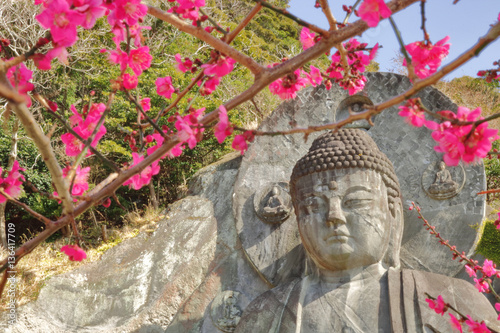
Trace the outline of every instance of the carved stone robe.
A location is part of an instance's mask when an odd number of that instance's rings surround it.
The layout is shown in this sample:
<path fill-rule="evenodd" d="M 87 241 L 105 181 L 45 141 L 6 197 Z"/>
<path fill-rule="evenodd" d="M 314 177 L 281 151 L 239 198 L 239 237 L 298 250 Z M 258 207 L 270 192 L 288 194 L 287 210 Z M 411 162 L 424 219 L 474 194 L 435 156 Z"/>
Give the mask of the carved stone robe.
<path fill-rule="evenodd" d="M 445 301 L 463 313 L 470 315 L 476 320 L 484 320 L 488 326 L 500 332 L 500 326 L 496 320 L 497 314 L 485 296 L 478 292 L 472 284 L 463 280 L 432 273 L 410 270 L 398 270 L 390 268 L 387 275 L 389 295 L 390 319 L 391 328 L 380 328 L 378 332 L 392 332 L 396 333 L 405 332 L 453 332 L 448 313 L 443 316 L 437 314 L 427 305 L 425 292 L 435 297 L 441 294 Z M 297 333 L 297 318 L 298 300 L 302 286 L 300 278 L 279 286 L 259 296 L 247 307 L 236 329 L 236 333 L 264 332 L 281 333 Z"/>

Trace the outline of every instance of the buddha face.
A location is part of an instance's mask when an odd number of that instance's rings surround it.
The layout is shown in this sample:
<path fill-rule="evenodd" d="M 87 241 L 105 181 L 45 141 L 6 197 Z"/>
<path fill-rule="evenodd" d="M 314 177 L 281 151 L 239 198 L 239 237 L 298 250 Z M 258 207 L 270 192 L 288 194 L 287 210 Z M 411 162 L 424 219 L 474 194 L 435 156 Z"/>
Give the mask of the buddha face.
<path fill-rule="evenodd" d="M 388 247 L 389 242 L 391 221 L 394 219 L 389 211 L 386 188 L 379 173 L 372 170 L 356 169 L 343 169 L 314 173 L 298 179 L 296 187 L 297 203 L 296 210 L 301 238 L 306 250 L 319 268 L 335 271 L 367 266 L 382 261 Z"/>

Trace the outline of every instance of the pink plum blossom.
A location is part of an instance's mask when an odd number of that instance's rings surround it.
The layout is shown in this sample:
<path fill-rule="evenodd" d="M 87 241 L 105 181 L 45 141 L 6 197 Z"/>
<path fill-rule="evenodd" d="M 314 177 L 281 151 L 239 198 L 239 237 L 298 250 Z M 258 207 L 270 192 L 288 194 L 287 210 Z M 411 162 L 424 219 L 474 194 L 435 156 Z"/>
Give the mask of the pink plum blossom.
<path fill-rule="evenodd" d="M 128 26 L 128 34 L 130 38 L 134 40 L 134 46 L 138 48 L 142 46 L 143 35 L 142 34 L 142 30 L 149 30 L 152 28 L 148 26 L 141 26 L 138 24 L 134 24 L 136 25 Z M 115 43 L 116 47 L 119 48 L 121 42 L 125 42 L 127 35 L 127 30 L 124 24 L 120 21 L 116 21 L 114 27 L 113 25 L 112 32 L 114 36 L 112 39 Z"/>
<path fill-rule="evenodd" d="M 75 176 L 73 182 L 73 187 L 71 193 L 71 194 L 75 196 L 79 196 L 83 195 L 85 191 L 87 191 L 89 187 L 88 180 L 88 176 L 90 171 L 90 167 L 80 168 L 82 167 L 78 166 L 75 171 Z M 67 166 L 62 170 L 63 174 L 63 177 L 66 178 L 68 174 L 71 169 L 71 166 Z"/>
<path fill-rule="evenodd" d="M 304 50 L 305 50 L 311 47 L 315 44 L 315 34 L 308 29 L 307 27 L 303 27 L 300 34 L 300 41 Z"/>
<path fill-rule="evenodd" d="M 425 122 L 425 115 L 424 110 L 421 109 L 418 99 L 409 99 L 404 106 L 399 106 L 400 111 L 398 114 L 403 117 L 404 117 L 406 122 L 416 127 L 422 127 Z"/>
<path fill-rule="evenodd" d="M 23 175 L 19 172 L 26 170 L 20 167 L 17 159 L 13 164 L 12 168 L 7 174 L 5 178 L 2 177 L 2 169 L 0 166 L 0 187 L 5 193 L 13 198 L 19 198 L 22 191 L 21 188 L 22 183 L 25 179 Z M 4 203 L 7 199 L 2 195 L 0 193 L 0 203 Z"/>
<path fill-rule="evenodd" d="M 150 110 L 151 109 L 150 98 L 144 98 L 140 100 L 140 103 L 142 107 L 145 112 Z"/>
<path fill-rule="evenodd" d="M 177 133 L 178 138 L 183 142 L 188 143 L 189 148 L 193 149 L 201 139 L 201 135 L 204 131 L 204 128 L 199 128 L 198 122 L 203 115 L 205 108 L 201 108 L 183 117 L 179 116 L 181 115 L 176 116 L 177 121 L 175 122 L 175 126 L 178 132 Z"/>
<path fill-rule="evenodd" d="M 157 94 L 166 98 L 169 99 L 175 91 L 175 90 L 172 84 L 172 78 L 169 76 L 162 78 L 157 78 L 155 82 L 155 83 L 157 87 Z"/>
<path fill-rule="evenodd" d="M 134 89 L 137 87 L 138 83 L 138 78 L 136 75 L 125 73 L 122 77 L 123 87 L 128 90 Z"/>
<path fill-rule="evenodd" d="M 26 106 L 30 107 L 32 103 L 31 98 L 26 93 L 34 89 L 34 85 L 30 81 L 32 77 L 33 72 L 26 67 L 24 63 L 20 63 L 19 65 L 12 67 L 8 69 L 6 74 L 7 78 L 11 84 L 18 92 L 20 94 L 25 98 Z"/>
<path fill-rule="evenodd" d="M 461 333 L 462 333 L 462 326 L 459 320 L 451 313 L 449 313 L 450 318 L 450 322 L 452 327 L 453 328 L 457 330 Z"/>
<path fill-rule="evenodd" d="M 82 261 L 82 260 L 87 258 L 87 256 L 84 250 L 82 250 L 79 246 L 75 245 L 66 245 L 62 247 L 61 247 L 60 251 L 64 253 L 68 256 L 70 261 Z"/>
<path fill-rule="evenodd" d="M 108 15 L 108 20 L 111 26 L 115 26 L 115 20 L 122 20 L 130 26 L 134 25 L 143 17 L 147 14 L 147 5 L 141 4 L 141 0 L 114 0 L 114 9 L 110 15 Z"/>
<path fill-rule="evenodd" d="M 444 153 L 443 159 L 446 164 L 456 166 L 460 160 L 466 163 L 476 163 L 482 158 L 486 157 L 492 146 L 492 141 L 498 138 L 498 130 L 488 128 L 488 123 L 484 122 L 476 126 L 473 133 L 469 134 L 473 127 L 473 125 L 460 126 L 451 124 L 451 121 L 445 121 L 438 126 L 431 135 L 438 143 L 438 146 L 434 147 L 435 151 Z M 447 110 L 439 112 L 441 115 L 450 119 L 456 119 L 462 121 L 472 122 L 482 119 L 481 115 L 481 108 L 472 111 L 464 107 L 459 107 L 456 114 Z"/>
<path fill-rule="evenodd" d="M 78 113 L 75 107 L 72 104 L 70 108 L 74 114 L 70 118 L 70 124 L 75 127 L 73 128 L 74 132 L 81 136 L 83 140 L 87 140 L 92 134 L 100 118 L 106 107 L 103 103 L 94 103 L 90 109 L 85 119 Z M 65 151 L 68 156 L 76 156 L 81 153 L 84 147 L 84 143 L 80 141 L 77 137 L 70 133 L 66 133 L 61 136 L 61 139 L 66 146 Z M 106 128 L 102 125 L 101 125 L 92 141 L 91 146 L 96 147 L 100 138 L 106 134 Z M 87 156 L 91 155 L 90 150 L 87 155 Z"/>
<path fill-rule="evenodd" d="M 352 95 L 362 90 L 367 80 L 362 74 L 365 70 L 367 66 L 375 56 L 378 49 L 378 43 L 373 47 L 369 54 L 365 54 L 367 44 L 362 44 L 356 39 L 353 38 L 347 42 L 343 44 L 347 51 L 347 62 L 349 66 L 346 70 L 343 64 L 341 55 L 339 51 L 332 55 L 332 62 L 326 71 L 329 75 L 329 77 L 335 79 L 336 84 L 337 83 L 346 90 L 348 90 L 350 95 Z"/>
<path fill-rule="evenodd" d="M 73 45 L 77 39 L 77 26 L 83 24 L 86 17 L 79 12 L 70 8 L 70 4 L 65 0 L 52 0 L 50 3 L 36 18 L 44 28 L 49 29 L 51 33 L 53 42 L 58 45 L 68 47 Z"/>
<path fill-rule="evenodd" d="M 449 41 L 449 36 L 447 36 L 435 44 L 427 43 L 423 41 L 414 42 L 406 46 L 405 47 L 412 59 L 412 64 L 415 70 L 415 73 L 421 80 L 436 72 L 442 61 L 449 53 L 450 44 L 445 42 Z M 406 59 L 405 59 L 402 64 L 407 67 Z"/>
<path fill-rule="evenodd" d="M 497 312 L 500 312 L 500 303 L 495 303 L 495 308 Z M 497 318 L 497 320 L 500 320 L 500 313 Z"/>
<path fill-rule="evenodd" d="M 322 83 L 323 78 L 319 69 L 314 66 L 311 65 L 310 68 L 310 73 L 308 73 L 307 77 L 309 81 L 314 87 Z"/>
<path fill-rule="evenodd" d="M 177 63 L 176 68 L 180 71 L 184 73 L 191 70 L 193 64 L 191 60 L 188 58 L 184 58 L 184 60 L 183 62 L 179 53 L 178 52 L 175 56 L 175 59 Z"/>
<path fill-rule="evenodd" d="M 211 94 L 218 86 L 220 84 L 220 80 L 218 76 L 214 76 L 205 81 L 202 87 L 201 86 L 201 82 L 199 81 L 196 83 L 201 87 L 200 89 L 200 93 L 202 96 L 206 96 Z"/>
<path fill-rule="evenodd" d="M 447 311 L 448 307 L 448 306 L 444 301 L 441 295 L 439 295 L 436 300 L 428 299 L 426 299 L 426 301 L 431 309 L 433 309 L 437 314 L 441 314 L 442 315 Z"/>
<path fill-rule="evenodd" d="M 474 278 L 475 285 L 476 289 L 480 292 L 488 292 L 489 290 L 489 286 L 487 282 L 481 279 L 478 279 Z"/>
<path fill-rule="evenodd" d="M 110 62 L 121 65 L 120 66 L 120 70 L 124 71 L 127 67 L 129 58 L 126 52 L 123 51 L 119 49 L 110 51 L 101 48 L 100 53 L 109 52 L 108 59 Z"/>
<path fill-rule="evenodd" d="M 359 17 L 367 23 L 369 27 L 376 27 L 380 21 L 380 17 L 384 18 L 388 18 L 392 13 L 383 0 L 364 0 L 360 6 L 358 11 Z"/>
<path fill-rule="evenodd" d="M 73 4 L 75 7 L 75 11 L 82 13 L 84 16 L 83 22 L 81 24 L 83 28 L 87 29 L 91 29 L 95 24 L 97 19 L 104 16 L 107 9 L 102 6 L 102 0 L 73 0 Z"/>
<path fill-rule="evenodd" d="M 222 144 L 226 137 L 232 134 L 233 130 L 233 129 L 229 122 L 226 108 L 222 105 L 219 108 L 219 121 L 215 127 L 214 134 L 214 135 L 217 139 L 218 142 Z"/>
<path fill-rule="evenodd" d="M 269 89 L 272 94 L 276 95 L 282 99 L 292 99 L 296 97 L 296 93 L 302 88 L 307 85 L 309 81 L 308 79 L 301 77 L 302 71 L 299 67 L 294 72 L 289 74 L 282 78 L 276 80 L 269 85 Z"/>
<path fill-rule="evenodd" d="M 128 59 L 128 65 L 134 72 L 138 76 L 142 74 L 142 72 L 150 67 L 152 59 L 152 57 L 149 53 L 149 47 L 145 46 L 130 51 L 130 55 Z"/>
<path fill-rule="evenodd" d="M 149 183 L 152 177 L 160 172 L 160 168 L 157 160 L 150 165 L 143 169 L 140 173 L 136 174 L 123 183 L 123 185 L 129 185 L 129 187 L 138 190 Z M 144 160 L 144 156 L 138 154 L 134 152 L 132 154 L 133 158 L 133 162 L 131 166 L 132 167 L 138 164 Z"/>
<path fill-rule="evenodd" d="M 175 6 L 169 9 L 169 12 L 175 12 L 183 18 L 188 19 L 193 21 L 193 25 L 196 25 L 196 22 L 199 18 L 199 8 L 205 6 L 205 0 L 176 0 L 179 6 Z M 173 2 L 173 0 L 168 1 Z"/>
<path fill-rule="evenodd" d="M 491 331 L 489 330 L 484 322 L 479 323 L 473 320 L 470 316 L 471 315 L 467 315 L 468 319 L 468 320 L 465 321 L 466 325 L 469 326 L 469 331 L 473 333 L 490 333 Z"/>
<path fill-rule="evenodd" d="M 497 272 L 495 268 L 495 265 L 491 260 L 485 259 L 483 266 L 483 273 L 489 277 L 490 277 L 496 274 Z"/>
<path fill-rule="evenodd" d="M 194 7 L 196 8 L 200 8 L 205 6 L 205 0 L 177 0 L 177 1 L 179 4 L 179 9 L 182 10 L 186 9 L 190 9 Z"/>
<path fill-rule="evenodd" d="M 229 57 L 220 56 L 216 63 L 212 64 L 205 64 L 201 66 L 204 70 L 204 74 L 208 76 L 216 76 L 220 78 L 228 74 L 233 70 L 234 66 L 235 60 Z"/>
<path fill-rule="evenodd" d="M 475 278 L 477 275 L 475 269 L 471 267 L 471 266 L 467 264 L 466 266 L 465 264 L 465 269 L 467 273 L 469 276 L 470 277 L 474 276 Z"/>
<path fill-rule="evenodd" d="M 252 131 L 247 131 L 242 134 L 236 135 L 233 140 L 232 145 L 233 149 L 241 151 L 242 156 L 244 153 L 248 148 L 248 143 L 246 142 L 252 142 L 254 138 L 254 135 Z"/>

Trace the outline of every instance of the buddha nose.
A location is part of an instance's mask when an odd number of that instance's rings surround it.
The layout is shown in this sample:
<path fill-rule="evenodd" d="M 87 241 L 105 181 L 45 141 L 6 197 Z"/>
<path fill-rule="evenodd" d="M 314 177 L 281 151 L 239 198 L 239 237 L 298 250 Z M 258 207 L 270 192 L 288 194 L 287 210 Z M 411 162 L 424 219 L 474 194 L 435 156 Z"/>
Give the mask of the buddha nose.
<path fill-rule="evenodd" d="M 330 224 L 345 224 L 346 220 L 343 212 L 341 208 L 341 202 L 339 198 L 330 198 L 329 203 L 329 209 L 327 219 L 327 223 Z"/>

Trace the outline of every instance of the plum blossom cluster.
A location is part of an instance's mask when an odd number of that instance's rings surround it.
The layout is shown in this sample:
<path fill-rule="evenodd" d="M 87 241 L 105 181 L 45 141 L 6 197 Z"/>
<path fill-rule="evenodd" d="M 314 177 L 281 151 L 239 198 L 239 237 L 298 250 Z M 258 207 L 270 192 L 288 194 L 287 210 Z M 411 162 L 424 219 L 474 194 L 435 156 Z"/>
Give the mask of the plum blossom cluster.
<path fill-rule="evenodd" d="M 12 168 L 4 178 L 2 175 L 2 169 L 0 166 L 0 188 L 4 193 L 13 198 L 19 198 L 22 191 L 22 183 L 25 179 L 23 175 L 19 172 L 26 170 L 19 167 L 18 160 L 14 161 Z M 0 193 L 0 203 L 6 202 L 6 198 Z"/>
<path fill-rule="evenodd" d="M 168 119 L 174 121 L 174 125 L 177 132 L 175 133 L 165 126 L 162 128 L 163 133 L 156 132 L 145 137 L 145 141 L 150 147 L 146 149 L 147 155 L 150 155 L 158 149 L 162 145 L 165 140 L 165 136 L 175 134 L 180 142 L 167 153 L 161 157 L 162 159 L 167 157 L 172 158 L 177 157 L 181 155 L 186 145 L 192 150 L 202 138 L 205 128 L 201 125 L 200 121 L 204 114 L 205 108 L 199 109 L 191 109 L 189 114 L 182 116 L 177 114 Z M 158 174 L 160 170 L 159 162 L 155 161 L 140 172 L 127 180 L 123 185 L 127 185 L 131 188 L 137 190 L 148 184 L 154 175 Z M 132 167 L 140 163 L 145 159 L 145 155 L 133 152 L 133 162 L 128 167 Z"/>
<path fill-rule="evenodd" d="M 220 83 L 221 78 L 233 71 L 236 61 L 233 59 L 213 50 L 211 53 L 211 61 L 204 65 L 198 58 L 194 61 L 187 57 L 182 58 L 180 54 L 175 54 L 175 60 L 177 63 L 176 68 L 183 73 L 189 71 L 193 73 L 200 67 L 204 69 L 203 74 L 205 75 L 204 82 L 198 81 L 197 84 L 200 88 L 200 94 L 203 96 L 210 95 L 217 87 Z"/>
<path fill-rule="evenodd" d="M 37 54 L 35 58 L 37 59 L 36 64 L 39 69 L 43 70 L 47 70 L 51 68 L 51 60 L 57 57 L 61 62 L 67 64 L 67 48 L 72 46 L 78 40 L 77 33 L 77 27 L 81 26 L 85 29 L 90 29 L 94 26 L 97 19 L 105 15 L 107 8 L 106 4 L 101 0 L 35 0 L 35 4 L 42 5 L 43 10 L 35 17 L 41 25 L 46 29 L 50 29 L 52 46 L 52 49 L 45 54 Z"/>
<path fill-rule="evenodd" d="M 488 129 L 488 122 L 477 122 L 484 119 L 481 115 L 481 107 L 471 111 L 464 107 L 459 107 L 456 114 L 447 110 L 438 113 L 448 119 L 440 124 L 427 122 L 427 126 L 434 130 L 432 134 L 433 139 L 438 142 L 438 146 L 435 147 L 435 151 L 444 153 L 443 160 L 449 165 L 457 166 L 460 160 L 466 163 L 476 163 L 482 158 L 486 157 L 492 146 L 492 141 L 498 139 L 498 130 L 494 129 Z M 450 121 L 457 120 L 463 122 L 475 122 L 474 124 L 468 125 L 456 125 Z"/>
<path fill-rule="evenodd" d="M 106 108 L 105 104 L 101 103 L 93 103 L 89 109 L 88 105 L 84 107 L 83 114 L 80 114 L 72 104 L 70 108 L 73 114 L 69 120 L 73 130 L 77 134 L 83 139 L 85 140 L 89 139 L 97 126 L 100 119 Z M 78 138 L 71 133 L 66 133 L 61 136 L 61 140 L 65 145 L 65 153 L 69 156 L 77 156 L 83 151 L 85 144 Z M 101 125 L 96 132 L 95 136 L 92 139 L 91 146 L 96 147 L 98 142 L 106 132 L 104 125 Z M 92 154 L 89 150 L 87 156 Z"/>
<path fill-rule="evenodd" d="M 412 210 L 415 209 L 419 215 L 419 219 L 422 219 L 426 229 L 439 240 L 440 244 L 448 247 L 453 254 L 453 260 L 460 258 L 459 262 L 466 261 L 465 269 L 469 276 L 477 277 L 477 273 L 481 271 L 482 277 L 479 279 L 474 278 L 476 288 L 480 292 L 489 292 L 490 277 L 500 277 L 500 273 L 493 262 L 487 259 L 484 262 L 483 266 L 478 265 L 478 261 L 468 258 L 465 254 L 465 252 L 459 252 L 455 246 L 450 245 L 448 240 L 443 239 L 434 226 L 430 225 L 428 221 L 422 216 L 420 207 L 419 207 L 412 202 L 412 206 L 408 209 Z M 449 312 L 451 326 L 460 332 L 462 332 L 462 324 L 465 323 L 467 325 L 470 332 L 481 332 L 485 333 L 490 332 L 485 323 L 476 321 L 469 316 L 465 317 L 462 314 L 458 313 L 456 309 L 452 308 L 459 315 L 459 319 Z M 443 315 L 451 306 L 443 300 L 442 296 L 440 295 L 435 299 L 430 297 L 426 299 L 429 306 L 432 309 L 438 314 Z M 500 303 L 496 303 L 495 307 L 498 312 L 500 312 Z M 500 314 L 497 319 L 500 320 Z"/>
<path fill-rule="evenodd" d="M 497 66 L 497 68 L 486 70 L 479 71 L 477 74 L 479 77 L 483 77 L 488 83 L 492 82 L 494 80 L 500 80 L 500 60 L 493 62 L 493 66 Z"/>
<path fill-rule="evenodd" d="M 132 189 L 138 190 L 149 183 L 154 175 L 158 174 L 160 170 L 159 163 L 157 160 L 150 165 L 145 168 L 139 173 L 133 176 L 123 183 L 123 185 L 129 185 Z M 144 160 L 144 155 L 140 155 L 134 152 L 132 153 L 133 161 L 130 167 L 132 167 L 138 164 Z"/>
<path fill-rule="evenodd" d="M 459 314 L 459 319 L 453 313 L 448 313 L 450 317 L 450 324 L 452 328 L 462 333 L 463 331 L 462 324 L 465 323 L 470 331 L 468 332 L 477 333 L 489 333 L 491 332 L 483 321 L 479 322 L 475 320 L 469 315 L 466 317 L 464 317 Z M 444 301 L 440 294 L 436 299 L 431 298 L 427 298 L 426 301 L 429 307 L 442 316 L 450 309 L 450 305 Z M 497 303 L 495 307 L 498 312 L 500 303 Z"/>
<path fill-rule="evenodd" d="M 431 136 L 439 144 L 433 148 L 438 152 L 444 153 L 443 160 L 447 165 L 456 166 L 461 161 L 468 163 L 476 163 L 481 159 L 486 157 L 492 146 L 492 142 L 500 137 L 498 135 L 498 130 L 488 128 L 488 122 L 480 122 L 484 119 L 481 115 L 481 107 L 471 111 L 465 107 L 459 107 L 456 113 L 446 110 L 437 113 L 445 120 L 441 123 L 437 123 L 433 121 L 425 119 L 425 110 L 421 103 L 418 99 L 409 99 L 405 105 L 399 107 L 400 109 L 399 115 L 405 118 L 405 121 L 414 126 L 419 127 L 424 125 L 433 131 Z"/>
<path fill-rule="evenodd" d="M 423 108 L 419 98 L 411 98 L 413 99 L 408 99 L 405 105 L 399 107 L 400 110 L 398 114 L 402 117 L 404 117 L 406 122 L 411 125 L 417 127 L 422 127 L 426 123 L 425 112 Z"/>
<path fill-rule="evenodd" d="M 212 61 L 210 63 L 201 65 L 204 70 L 204 74 L 207 78 L 201 87 L 200 80 L 197 85 L 200 86 L 200 94 L 203 96 L 210 95 L 217 87 L 220 83 L 220 79 L 225 76 L 229 74 L 234 68 L 235 60 L 231 58 L 221 54 L 217 52 L 211 52 L 211 57 Z"/>
<path fill-rule="evenodd" d="M 74 196 L 81 196 L 87 191 L 89 187 L 88 180 L 88 176 L 90 171 L 90 167 L 80 168 L 82 167 L 78 166 L 74 170 L 74 177 L 69 180 L 71 187 L 71 194 Z M 62 170 L 63 176 L 66 179 L 70 173 L 70 171 L 72 168 L 71 166 L 67 166 Z M 58 196 L 58 192 L 53 192 L 54 196 Z M 76 202 L 78 199 L 72 199 Z"/>
<path fill-rule="evenodd" d="M 176 14 L 185 19 L 191 20 L 192 24 L 196 26 L 197 21 L 202 21 L 207 18 L 200 16 L 199 9 L 205 6 L 205 0 L 168 0 L 168 2 L 176 2 L 177 4 L 170 8 L 168 12 Z"/>
<path fill-rule="evenodd" d="M 104 2 L 107 9 L 107 16 L 108 22 L 112 28 L 113 38 L 116 48 L 115 50 L 111 50 L 101 49 L 101 53 L 108 52 L 108 60 L 112 63 L 119 65 L 122 72 L 122 76 L 113 82 L 119 83 L 118 88 L 127 90 L 134 89 L 138 83 L 138 78 L 142 73 L 150 67 L 152 58 L 149 47 L 143 45 L 143 41 L 142 30 L 151 28 L 139 25 L 147 13 L 147 6 L 138 0 L 116 0 L 113 2 Z M 129 44 L 128 37 L 132 41 L 135 48 L 127 48 L 127 51 L 123 51 L 121 47 L 123 43 Z M 124 73 L 128 68 L 134 73 Z"/>
<path fill-rule="evenodd" d="M 11 84 L 25 99 L 26 106 L 30 107 L 32 103 L 31 98 L 26 94 L 34 89 L 34 85 L 30 82 L 29 82 L 32 78 L 33 72 L 26 67 L 24 63 L 20 63 L 19 65 L 12 67 L 8 69 L 6 74 L 7 78 Z"/>
<path fill-rule="evenodd" d="M 234 129 L 229 122 L 226 108 L 222 105 L 220 105 L 218 113 L 219 117 L 219 121 L 214 129 L 214 135 L 218 141 L 220 143 L 224 142 L 225 139 L 232 134 Z M 254 131 L 245 131 L 244 133 L 236 135 L 233 140 L 232 144 L 232 148 L 240 151 L 242 155 L 248 148 L 248 142 L 252 142 L 254 139 Z"/>
<path fill-rule="evenodd" d="M 368 25 L 370 27 L 375 27 L 379 24 L 380 18 L 388 18 L 392 13 L 392 12 L 385 3 L 384 0 L 364 0 L 360 6 L 357 12 L 360 18 L 364 20 Z"/>
<path fill-rule="evenodd" d="M 299 68 L 294 71 L 288 74 L 282 78 L 277 79 L 269 85 L 269 89 L 272 94 L 276 95 L 283 100 L 295 98 L 297 92 L 308 84 L 309 80 L 305 77 L 305 72 Z M 273 64 L 271 68 L 279 64 Z"/>
<path fill-rule="evenodd" d="M 435 73 L 441 64 L 442 60 L 448 55 L 450 46 L 447 42 L 450 38 L 447 36 L 435 44 L 424 41 L 419 41 L 406 45 L 405 48 L 411 57 L 411 61 L 416 75 L 421 79 L 423 79 Z M 407 66 L 407 62 L 405 58 L 402 65 Z"/>
<path fill-rule="evenodd" d="M 347 58 L 348 68 L 343 68 L 341 52 L 337 51 L 332 57 L 332 62 L 326 71 L 329 77 L 335 80 L 340 86 L 349 91 L 349 94 L 352 95 L 362 90 L 367 80 L 362 74 L 365 70 L 367 66 L 375 56 L 378 49 L 378 43 L 370 50 L 369 54 L 365 54 L 367 43 L 361 43 L 354 38 L 353 38 L 343 45 L 347 51 Z"/>

